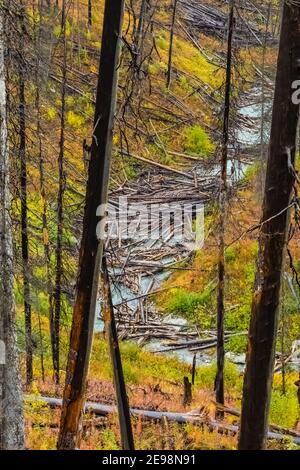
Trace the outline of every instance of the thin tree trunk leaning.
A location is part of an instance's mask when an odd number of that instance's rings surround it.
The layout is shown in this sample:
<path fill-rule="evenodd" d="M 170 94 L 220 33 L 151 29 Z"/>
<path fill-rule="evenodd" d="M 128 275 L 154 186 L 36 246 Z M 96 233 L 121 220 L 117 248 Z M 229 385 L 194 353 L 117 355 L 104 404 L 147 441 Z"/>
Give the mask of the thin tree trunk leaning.
<path fill-rule="evenodd" d="M 230 102 L 231 86 L 232 50 L 232 44 L 234 24 L 234 1 L 231 0 L 230 5 L 228 28 L 227 63 L 226 68 L 225 100 L 224 113 L 222 150 L 221 159 L 221 184 L 219 200 L 219 241 L 218 272 L 218 288 L 217 311 L 217 372 L 215 382 L 216 401 L 224 405 L 224 359 L 225 355 L 224 342 L 224 299 L 225 277 L 225 230 L 227 206 L 227 171 L 228 153 L 229 131 Z M 222 418 L 224 413 L 218 409 L 217 417 Z"/>
<path fill-rule="evenodd" d="M 57 201 L 57 224 L 56 247 L 55 254 L 56 258 L 55 281 L 55 286 L 53 295 L 54 307 L 54 315 L 51 326 L 52 332 L 51 337 L 53 338 L 52 351 L 55 383 L 59 385 L 60 355 L 60 329 L 62 284 L 63 268 L 62 250 L 63 236 L 63 220 L 64 216 L 63 209 L 63 205 L 66 181 L 65 180 L 64 164 L 65 154 L 65 126 L 67 69 L 67 65 L 66 28 L 66 9 L 65 0 L 63 0 L 62 9 L 62 17 L 61 21 L 63 45 L 62 83 L 61 106 L 60 115 L 60 136 L 58 162 L 59 183 Z"/>
<path fill-rule="evenodd" d="M 170 35 L 170 39 L 169 54 L 168 63 L 167 82 L 167 88 L 169 88 L 171 83 L 172 67 L 173 46 L 174 33 L 174 29 L 176 17 L 177 7 L 178 0 L 174 0 L 173 11 L 171 28 Z"/>
<path fill-rule="evenodd" d="M 280 297 L 283 262 L 286 250 L 287 230 L 289 219 L 289 211 L 285 209 L 291 202 L 291 196 L 295 179 L 294 163 L 295 157 L 295 143 L 297 131 L 299 111 L 299 105 L 292 103 L 292 82 L 300 79 L 300 6 L 289 2 L 284 2 L 273 110 L 269 155 L 268 160 L 262 221 L 260 237 L 260 246 L 255 291 L 253 299 L 244 385 L 239 449 L 254 450 L 264 449 L 267 432 L 268 418 L 271 392 Z"/>
<path fill-rule="evenodd" d="M 5 46 L 4 41 L 4 11 L 0 6 L 0 234 L 0 267 L 0 349 L 1 353 L 0 360 L 0 450 L 7 449 L 22 449 L 24 445 L 24 434 L 23 411 L 21 380 L 19 372 L 18 353 L 16 338 L 15 303 L 13 286 L 14 282 L 13 261 L 13 247 L 11 227 L 9 181 L 9 161 L 6 107 L 6 87 L 4 57 Z"/>
<path fill-rule="evenodd" d="M 102 263 L 102 278 L 103 312 L 103 316 L 105 324 L 105 332 L 108 339 L 110 353 L 114 377 L 114 382 L 116 394 L 122 446 L 122 450 L 134 450 L 134 443 L 130 416 L 130 412 L 124 377 L 119 346 L 118 336 L 115 321 L 109 278 L 105 256 L 103 256 Z"/>
<path fill-rule="evenodd" d="M 96 233 L 98 219 L 97 210 L 100 205 L 106 204 L 112 149 L 112 137 L 117 88 L 118 68 L 120 52 L 120 40 L 123 20 L 124 0 L 106 0 L 105 7 L 100 62 L 92 146 L 88 177 L 86 199 L 77 283 L 69 352 L 64 393 L 64 398 L 58 444 L 58 449 L 73 449 L 79 446 L 81 421 L 85 398 L 85 389 L 92 342 L 99 277 L 103 250 L 103 240 L 98 240 Z"/>
<path fill-rule="evenodd" d="M 23 289 L 25 328 L 26 358 L 26 383 L 29 387 L 33 379 L 33 363 L 32 326 L 31 312 L 30 289 L 29 264 L 28 235 L 28 219 L 27 196 L 27 166 L 26 143 L 26 131 L 25 108 L 26 104 L 25 97 L 25 74 L 24 49 L 23 45 L 25 29 L 24 22 L 24 7 L 21 3 L 20 8 L 20 23 L 21 33 L 19 33 L 19 46 L 20 54 L 18 66 L 19 90 L 19 150 L 20 172 L 20 189 L 21 211 L 21 239 L 22 261 Z"/>

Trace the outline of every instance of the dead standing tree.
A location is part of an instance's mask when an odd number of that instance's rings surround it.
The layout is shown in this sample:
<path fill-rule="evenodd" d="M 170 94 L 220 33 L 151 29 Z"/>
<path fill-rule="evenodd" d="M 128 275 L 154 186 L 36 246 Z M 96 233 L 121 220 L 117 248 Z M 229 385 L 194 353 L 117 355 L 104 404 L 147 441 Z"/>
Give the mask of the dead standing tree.
<path fill-rule="evenodd" d="M 219 199 L 219 236 L 218 275 L 218 288 L 217 311 L 217 372 L 215 382 L 216 399 L 217 403 L 224 404 L 224 358 L 225 354 L 224 343 L 224 315 L 225 263 L 225 230 L 227 206 L 227 174 L 228 154 L 229 132 L 230 103 L 231 87 L 232 61 L 232 45 L 234 25 L 234 1 L 231 0 L 230 5 L 228 28 L 228 39 L 227 54 L 226 73 L 225 96 L 225 101 L 223 127 L 223 134 L 221 154 L 221 185 Z M 223 416 L 223 412 L 217 412 L 219 417 Z"/>
<path fill-rule="evenodd" d="M 122 365 L 117 331 L 114 313 L 114 308 L 112 298 L 109 275 L 105 256 L 103 256 L 102 265 L 102 284 L 103 306 L 103 316 L 105 323 L 105 330 L 108 340 L 111 359 L 113 367 L 114 383 L 116 392 L 119 418 L 122 447 L 123 450 L 134 450 L 134 443 L 130 416 L 130 412 L 126 389 Z"/>
<path fill-rule="evenodd" d="M 24 445 L 24 432 L 21 378 L 19 373 L 18 354 L 15 321 L 15 302 L 14 295 L 13 246 L 10 211 L 9 153 L 7 129 L 6 74 L 4 59 L 4 51 L 7 45 L 3 42 L 8 35 L 4 33 L 4 22 L 6 18 L 1 4 L 0 11 L 0 126 L 0 245 L 0 345 L 1 350 L 0 365 L 0 449 L 22 449 Z"/>
<path fill-rule="evenodd" d="M 26 37 L 25 18 L 25 8 L 21 1 L 19 13 L 20 22 L 19 45 L 18 73 L 19 97 L 19 152 L 20 176 L 20 190 L 21 212 L 21 240 L 22 262 L 23 289 L 24 305 L 25 329 L 26 353 L 26 383 L 29 387 L 33 379 L 33 353 L 32 330 L 32 322 L 30 292 L 29 255 L 28 222 L 27 189 L 27 160 L 26 137 L 26 120 L 25 116 L 26 112 L 25 83 L 24 37 Z"/>
<path fill-rule="evenodd" d="M 142 80 L 147 74 L 147 62 L 151 56 L 152 51 L 153 47 L 152 32 L 153 28 L 153 18 L 155 7 L 152 3 L 152 0 L 142 0 L 140 9 L 138 25 L 137 27 L 135 41 L 136 67 L 137 79 Z"/>
<path fill-rule="evenodd" d="M 174 32 L 175 24 L 177 9 L 178 0 L 174 0 L 172 17 L 172 21 L 170 35 L 169 55 L 168 62 L 167 81 L 167 88 L 169 88 L 171 83 L 172 67 L 173 48 Z"/>
<path fill-rule="evenodd" d="M 88 0 L 88 28 L 90 29 L 92 26 L 92 0 Z"/>
<path fill-rule="evenodd" d="M 60 139 L 59 144 L 58 167 L 59 178 L 57 202 L 57 227 L 55 255 L 56 259 L 55 278 L 55 285 L 53 294 L 54 310 L 54 316 L 51 320 L 51 327 L 52 349 L 55 383 L 59 385 L 60 355 L 60 323 L 62 303 L 62 288 L 63 266 L 63 234 L 64 212 L 64 196 L 66 183 L 65 170 L 65 125 L 66 103 L 67 73 L 67 51 L 66 22 L 67 18 L 66 13 L 66 2 L 63 0 L 61 18 L 61 32 L 63 45 L 62 78 L 61 100 L 60 119 Z"/>
<path fill-rule="evenodd" d="M 66 378 L 63 399 L 63 405 L 58 443 L 58 449 L 73 449 L 79 446 L 80 440 L 80 430 L 85 398 L 85 388 L 92 343 L 98 286 L 103 250 L 103 240 L 98 240 L 96 232 L 98 219 L 97 214 L 99 206 L 103 207 L 107 201 L 107 193 L 112 151 L 112 137 L 116 99 L 120 50 L 120 42 L 123 19 L 124 0 L 106 0 L 105 7 L 98 83 L 92 144 L 87 186 L 82 238 L 80 252 L 75 304 L 74 306 Z"/>
<path fill-rule="evenodd" d="M 282 276 L 284 257 L 286 250 L 287 235 L 289 219 L 289 209 L 293 204 L 291 197 L 295 180 L 294 162 L 295 158 L 295 144 L 298 125 L 299 105 L 292 101 L 292 85 L 295 81 L 300 79 L 300 1 L 284 1 L 274 100 L 269 155 L 268 160 L 260 238 L 260 246 L 255 291 L 253 299 L 244 385 L 241 424 L 239 440 L 239 450 L 259 450 L 265 447 L 272 382 Z"/>

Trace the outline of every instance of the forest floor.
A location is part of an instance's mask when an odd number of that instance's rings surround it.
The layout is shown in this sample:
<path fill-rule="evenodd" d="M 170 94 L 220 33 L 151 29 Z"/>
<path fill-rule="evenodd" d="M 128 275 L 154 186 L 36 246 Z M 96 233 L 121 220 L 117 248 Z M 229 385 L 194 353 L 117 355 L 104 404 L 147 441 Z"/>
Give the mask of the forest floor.
<path fill-rule="evenodd" d="M 186 408 L 183 404 L 183 377 L 191 377 L 191 365 L 181 362 L 177 358 L 149 352 L 130 342 L 121 342 L 120 344 L 128 396 L 131 408 L 184 413 L 195 411 L 208 422 L 214 419 L 215 412 L 214 393 L 215 364 L 198 367 L 192 392 L 192 402 Z M 227 287 L 227 327 L 235 331 L 248 328 L 257 249 L 256 237 L 252 232 L 244 234 L 245 230 L 256 225 L 259 220 L 259 173 L 254 166 L 247 174 L 244 182 L 231 201 L 231 214 L 235 224 L 231 224 L 228 233 L 228 244 L 239 238 L 228 250 L 227 260 L 230 282 Z M 215 251 L 216 243 L 210 223 L 213 218 L 213 207 L 206 219 L 207 236 L 205 246 L 195 257 L 192 268 L 202 268 L 176 273 L 166 283 L 187 286 L 170 295 L 167 291 L 156 298 L 156 305 L 162 312 L 180 314 L 201 328 L 214 328 L 215 312 L 213 296 L 207 296 L 203 303 L 203 293 L 214 274 Z M 139 417 L 132 418 L 136 449 L 236 449 L 237 436 L 230 433 L 219 433 L 204 425 L 170 423 L 163 419 L 155 422 Z M 25 408 L 27 447 L 31 449 L 55 449 L 59 425 L 60 409 L 50 409 L 46 403 L 36 403 L 27 399 Z M 116 404 L 107 344 L 102 332 L 95 335 L 87 389 L 87 401 L 110 405 Z M 300 416 L 295 383 L 299 373 L 286 371 L 285 378 L 285 392 L 283 394 L 282 373 L 274 374 L 273 393 L 270 414 L 270 423 L 300 431 Z M 121 448 L 117 414 L 112 414 L 104 418 L 85 414 L 82 449 L 97 449 L 108 450 Z M 55 386 L 52 379 L 51 354 L 44 356 L 45 380 L 41 379 L 40 359 L 36 355 L 34 365 L 36 379 L 30 393 L 37 396 L 62 397 L 65 373 L 61 372 L 61 385 Z M 237 366 L 226 360 L 225 369 L 225 402 L 229 408 L 240 410 L 241 404 L 243 375 Z M 290 348 L 291 341 L 299 335 L 299 318 L 293 310 L 292 299 L 288 320 L 294 324 L 286 339 L 286 348 Z M 291 449 L 298 448 L 293 442 L 291 437 L 285 437 L 282 442 L 269 441 L 268 447 L 274 449 Z M 238 338 L 227 344 L 227 351 L 245 352 L 246 339 Z M 62 365 L 66 358 L 68 337 L 67 328 L 62 333 Z M 223 424 L 228 425 L 238 424 L 238 418 L 226 414 Z M 299 260 L 299 242 L 294 239 L 291 250 Z M 192 292 L 202 294 L 201 299 L 191 296 Z M 22 368 L 24 374 L 24 359 L 22 355 Z M 187 299 L 197 299 L 191 304 Z"/>
<path fill-rule="evenodd" d="M 133 417 L 132 421 L 136 448 L 148 450 L 153 449 L 214 449 L 222 449 L 235 450 L 237 436 L 230 433 L 219 433 L 210 429 L 209 422 L 214 419 L 215 410 L 213 386 L 216 369 L 214 365 L 197 368 L 192 400 L 188 407 L 183 406 L 183 376 L 190 376 L 191 370 L 190 366 L 175 359 L 143 351 L 134 343 L 122 343 L 121 349 L 130 407 L 146 410 L 176 412 L 183 413 L 196 412 L 206 424 L 179 424 L 165 420 L 152 421 L 139 417 Z M 27 398 L 25 410 L 26 416 L 26 446 L 31 449 L 55 449 L 60 417 L 60 409 L 52 409 L 45 403 L 37 403 Z M 88 382 L 87 400 L 103 404 L 112 405 L 116 404 L 106 341 L 97 334 L 94 345 L 94 350 Z M 120 435 L 117 414 L 111 414 L 104 418 L 87 413 L 84 418 L 83 435 L 81 449 L 105 450 L 120 449 Z M 276 374 L 270 418 L 272 423 L 300 431 L 298 408 L 293 383 L 298 376 L 294 372 L 286 375 L 286 395 L 281 394 L 281 374 Z M 225 375 L 226 391 L 226 406 L 239 410 L 242 385 L 242 375 L 234 365 L 227 362 Z M 55 386 L 50 376 L 44 382 L 40 379 L 35 381 L 32 394 L 38 396 L 62 397 L 63 387 L 63 376 L 59 387 Z M 282 442 L 269 441 L 268 447 L 274 449 L 291 449 L 298 448 L 293 442 L 291 437 L 286 436 Z M 227 425 L 238 424 L 238 418 L 226 414 L 222 424 Z"/>

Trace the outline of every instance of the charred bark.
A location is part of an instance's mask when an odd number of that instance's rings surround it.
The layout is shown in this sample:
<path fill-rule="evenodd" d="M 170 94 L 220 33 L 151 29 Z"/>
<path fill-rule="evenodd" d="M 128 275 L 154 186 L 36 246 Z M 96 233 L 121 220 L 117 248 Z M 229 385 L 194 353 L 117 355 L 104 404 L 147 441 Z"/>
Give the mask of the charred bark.
<path fill-rule="evenodd" d="M 260 249 L 258 261 L 257 276 L 252 308 L 244 385 L 239 449 L 259 450 L 264 448 L 267 432 L 268 416 L 271 393 L 276 339 L 283 265 L 287 239 L 287 231 L 289 220 L 289 208 L 295 177 L 294 165 L 295 157 L 295 145 L 298 123 L 299 105 L 293 102 L 292 97 L 293 90 L 292 83 L 300 78 L 300 4 L 285 1 L 283 8 L 283 13 L 277 70 L 270 142 L 260 236 Z"/>
<path fill-rule="evenodd" d="M 65 174 L 64 169 L 65 149 L 65 118 L 66 96 L 67 72 L 67 62 L 66 31 L 66 13 L 65 0 L 63 0 L 62 13 L 63 58 L 62 73 L 61 117 L 60 115 L 60 136 L 59 149 L 58 164 L 59 182 L 57 202 L 57 223 L 56 246 L 55 254 L 56 258 L 55 283 L 53 296 L 54 310 L 54 315 L 51 326 L 53 342 L 52 347 L 54 374 L 56 384 L 59 384 L 60 356 L 60 329 L 61 307 L 62 286 L 63 264 L 62 254 L 63 234 L 63 203 L 65 188 Z"/>
<path fill-rule="evenodd" d="M 228 28 L 227 60 L 226 67 L 225 102 L 224 110 L 223 131 L 221 162 L 221 183 L 219 199 L 219 228 L 218 281 L 217 316 L 217 372 L 215 382 L 216 401 L 224 405 L 224 360 L 225 354 L 224 343 L 224 316 L 225 310 L 224 306 L 225 284 L 225 232 L 227 205 L 227 174 L 228 154 L 229 132 L 230 102 L 231 89 L 232 57 L 232 45 L 234 25 L 234 1 L 232 0 L 230 6 Z M 220 418 L 224 417 L 222 411 L 217 411 L 217 416 Z"/>
<path fill-rule="evenodd" d="M 92 0 L 88 0 L 88 27 L 91 28 L 92 24 Z"/>
<path fill-rule="evenodd" d="M 49 311 L 48 315 L 50 326 L 50 335 L 51 345 L 55 344 L 54 343 L 53 333 L 51 329 L 51 325 L 53 320 L 53 305 L 52 284 L 50 264 L 50 255 L 49 236 L 47 210 L 47 206 L 45 182 L 44 161 L 42 139 L 40 93 L 42 85 L 42 69 L 41 65 L 42 49 L 41 45 L 43 32 L 41 23 L 39 24 L 35 39 L 35 46 L 37 51 L 36 62 L 36 74 L 35 78 L 36 94 L 35 99 L 37 126 L 38 150 L 39 178 L 40 192 L 42 207 L 42 239 L 44 251 L 44 256 L 47 284 L 47 290 L 49 306 Z M 44 350 L 42 328 L 41 330 L 40 313 L 39 315 L 40 342 L 41 352 L 41 363 L 42 377 L 44 382 L 45 371 L 44 364 Z M 38 9 L 40 17 L 42 17 L 44 5 L 39 4 Z"/>
<path fill-rule="evenodd" d="M 120 51 L 120 39 L 123 20 L 124 0 L 106 0 L 105 7 L 99 73 L 92 145 L 88 176 L 86 199 L 77 283 L 69 352 L 58 446 L 59 449 L 73 449 L 79 446 L 81 417 L 83 412 L 85 388 L 91 349 L 99 278 L 103 249 L 103 240 L 98 240 L 96 233 L 98 219 L 97 214 L 98 208 L 107 202 L 108 183 L 112 151 L 112 135 L 116 100 L 118 68 Z M 100 216 L 103 220 L 104 213 Z"/>
<path fill-rule="evenodd" d="M 176 17 L 178 0 L 174 0 L 171 29 L 170 34 L 170 41 L 169 52 L 168 63 L 167 82 L 167 88 L 169 88 L 171 83 L 172 67 L 173 48 L 174 30 L 175 23 Z"/>
<path fill-rule="evenodd" d="M 28 236 L 28 218 L 27 195 L 27 166 L 26 143 L 26 128 L 25 109 L 26 105 L 25 94 L 25 76 L 24 49 L 23 45 L 25 29 L 24 20 L 24 7 L 21 3 L 20 10 L 20 20 L 21 32 L 19 42 L 20 57 L 18 66 L 19 70 L 19 148 L 20 176 L 20 190 L 21 212 L 21 240 L 22 262 L 23 289 L 25 328 L 26 358 L 26 383 L 28 387 L 33 379 L 33 363 L 32 324 L 31 313 L 30 290 L 29 263 Z"/>
<path fill-rule="evenodd" d="M 120 427 L 122 447 L 123 450 L 134 450 L 134 443 L 130 416 L 130 412 L 124 377 L 119 346 L 118 336 L 116 327 L 111 293 L 109 276 L 105 256 L 103 256 L 102 263 L 102 281 L 103 303 L 103 316 L 105 324 L 105 331 L 107 336 L 113 369 L 115 390 L 116 390 L 118 412 Z"/>

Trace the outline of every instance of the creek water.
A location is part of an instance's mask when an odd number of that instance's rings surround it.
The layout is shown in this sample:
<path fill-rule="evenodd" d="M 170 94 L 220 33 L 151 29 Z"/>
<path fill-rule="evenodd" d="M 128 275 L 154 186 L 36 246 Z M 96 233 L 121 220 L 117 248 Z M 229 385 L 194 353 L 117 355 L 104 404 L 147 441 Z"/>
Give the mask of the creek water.
<path fill-rule="evenodd" d="M 261 105 L 256 103 L 259 99 L 259 94 L 257 90 L 253 90 L 249 95 L 249 103 L 242 107 L 238 112 L 242 118 L 247 124 L 235 132 L 234 139 L 241 154 L 244 148 L 250 149 L 259 145 L 261 137 L 258 123 L 261 116 Z M 168 266 L 177 261 L 176 257 L 167 256 L 160 261 L 166 266 L 166 270 L 155 274 L 153 283 L 153 275 L 143 275 L 140 279 L 139 289 L 141 294 L 147 294 L 151 283 L 151 290 L 158 289 L 167 278 L 172 275 L 172 270 L 168 270 Z M 120 282 L 114 282 L 111 287 L 112 291 L 113 304 L 116 306 L 122 302 L 126 301 L 128 306 L 133 312 L 138 306 L 137 294 L 130 287 L 126 286 Z M 228 167 L 229 183 L 232 185 L 242 180 L 250 163 L 245 162 L 241 162 L 233 156 L 233 151 L 231 151 L 232 157 L 229 158 Z M 220 172 L 220 166 L 217 164 L 212 165 L 198 164 L 196 172 L 202 178 L 217 176 Z M 172 352 L 164 352 L 163 354 L 176 358 L 184 362 L 191 364 L 195 353 L 183 349 Z M 197 365 L 208 365 L 215 361 L 215 353 L 197 352 Z M 170 315 L 161 319 L 162 324 L 167 323 L 177 324 L 179 328 L 187 324 L 187 320 L 180 317 Z M 163 340 L 156 339 L 152 339 L 145 344 L 144 348 L 151 351 L 157 351 L 162 349 Z M 97 305 L 95 331 L 99 332 L 103 331 L 104 326 L 101 316 L 101 302 L 99 301 Z M 236 355 L 231 352 L 227 352 L 227 357 L 230 361 L 234 362 L 242 368 L 244 361 L 244 355 Z M 118 270 L 114 270 L 114 275 L 119 274 Z"/>

